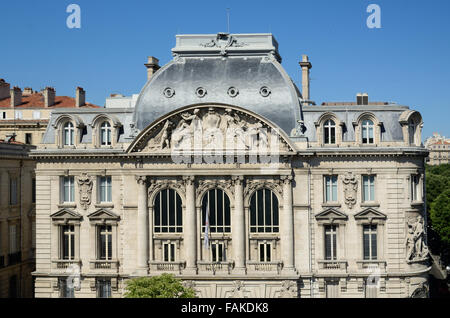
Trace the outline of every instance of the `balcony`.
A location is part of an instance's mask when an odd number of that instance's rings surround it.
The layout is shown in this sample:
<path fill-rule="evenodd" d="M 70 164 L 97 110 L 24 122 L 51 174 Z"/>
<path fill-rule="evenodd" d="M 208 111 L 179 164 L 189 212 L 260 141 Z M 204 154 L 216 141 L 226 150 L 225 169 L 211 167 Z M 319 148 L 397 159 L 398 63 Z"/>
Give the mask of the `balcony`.
<path fill-rule="evenodd" d="M 234 266 L 234 262 L 230 261 L 222 262 L 212 262 L 200 261 L 196 264 L 198 265 L 199 272 L 206 273 L 210 273 L 214 275 L 217 273 L 224 274 L 230 274 Z"/>
<path fill-rule="evenodd" d="M 88 263 L 90 263 L 90 269 L 93 270 L 113 271 L 117 271 L 119 267 L 119 261 L 117 260 L 92 260 Z"/>
<path fill-rule="evenodd" d="M 256 272 L 267 273 L 273 273 L 280 274 L 281 270 L 284 264 L 280 261 L 264 262 L 248 261 L 247 263 L 247 267 L 248 267 L 250 271 Z"/>
<path fill-rule="evenodd" d="M 337 270 L 341 271 L 342 270 L 346 271 L 347 269 L 347 265 L 348 265 L 347 261 L 343 260 L 320 260 L 318 261 L 319 269 L 326 270 Z"/>
<path fill-rule="evenodd" d="M 185 263 L 184 261 L 174 262 L 152 261 L 150 263 L 149 261 L 150 268 L 150 272 L 174 272 L 180 274 L 185 267 Z"/>
<path fill-rule="evenodd" d="M 21 262 L 21 251 L 18 252 L 9 254 L 8 255 L 8 266 L 11 266 L 17 264 Z"/>
<path fill-rule="evenodd" d="M 52 268 L 54 269 L 63 270 L 67 270 L 76 266 L 81 267 L 81 261 L 79 260 L 67 260 L 55 259 L 53 260 L 52 261 Z"/>
<path fill-rule="evenodd" d="M 386 261 L 378 260 L 361 260 L 356 262 L 358 267 L 358 269 L 375 269 L 377 268 L 381 269 L 385 269 L 386 267 Z"/>

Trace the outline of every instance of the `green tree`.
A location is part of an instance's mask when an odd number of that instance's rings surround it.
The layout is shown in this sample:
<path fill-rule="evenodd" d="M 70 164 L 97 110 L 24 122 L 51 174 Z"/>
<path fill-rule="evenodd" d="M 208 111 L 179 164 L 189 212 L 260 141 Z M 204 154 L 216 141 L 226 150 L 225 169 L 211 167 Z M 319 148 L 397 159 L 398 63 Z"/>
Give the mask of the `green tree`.
<path fill-rule="evenodd" d="M 442 241 L 450 245 L 450 188 L 442 192 L 434 201 L 431 206 L 431 210 L 430 215 L 433 229 L 438 233 Z"/>
<path fill-rule="evenodd" d="M 194 289 L 183 286 L 180 279 L 178 279 L 173 275 L 165 273 L 159 276 L 149 277 L 143 277 L 129 280 L 127 283 L 125 297 L 128 298 L 195 298 L 196 296 Z"/>

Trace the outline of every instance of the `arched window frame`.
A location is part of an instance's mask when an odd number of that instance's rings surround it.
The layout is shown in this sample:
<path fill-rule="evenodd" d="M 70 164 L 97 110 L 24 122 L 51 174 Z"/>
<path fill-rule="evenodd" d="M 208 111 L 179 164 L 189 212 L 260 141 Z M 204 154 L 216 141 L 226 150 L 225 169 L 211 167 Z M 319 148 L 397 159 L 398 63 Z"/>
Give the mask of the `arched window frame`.
<path fill-rule="evenodd" d="M 63 115 L 58 117 L 53 126 L 56 132 L 56 138 L 55 142 L 58 148 L 76 148 L 80 144 L 82 132 L 84 128 L 84 124 L 78 116 L 74 115 Z M 68 123 L 71 123 L 73 126 L 73 139 L 71 145 L 65 145 L 65 128 Z"/>
<path fill-rule="evenodd" d="M 341 144 L 343 139 L 343 129 L 345 124 L 337 118 L 335 114 L 328 112 L 320 116 L 318 120 L 314 123 L 316 127 L 316 132 L 317 140 L 320 146 L 328 146 L 335 147 Z M 325 124 L 330 121 L 334 122 L 334 128 L 335 138 L 334 143 L 327 143 L 325 139 L 326 135 L 325 133 L 326 125 Z"/>
<path fill-rule="evenodd" d="M 400 115 L 399 123 L 402 127 L 403 134 L 404 140 L 405 145 L 410 146 L 415 146 L 419 147 L 422 143 L 421 140 L 421 136 L 423 125 L 423 120 L 421 115 L 418 111 L 408 110 L 404 112 Z"/>
<path fill-rule="evenodd" d="M 165 187 L 157 191 L 152 196 L 151 201 L 152 205 L 151 205 L 153 212 L 152 226 L 154 234 L 179 234 L 183 233 L 183 226 L 184 212 L 185 208 L 183 204 L 183 197 L 178 192 L 178 191 L 170 187 Z M 157 215 L 157 210 L 162 208 L 163 202 L 163 198 L 158 196 L 166 194 L 167 192 L 166 203 L 170 210 L 171 198 L 171 194 L 169 193 L 174 193 L 174 197 L 175 201 L 173 202 L 174 206 L 174 217 L 173 215 L 174 224 L 171 224 L 170 219 L 171 221 L 170 211 L 167 212 L 167 225 L 162 225 L 163 218 L 163 214 L 162 210 L 159 211 L 160 215 Z M 160 219 L 160 225 L 156 225 L 157 217 L 161 218 Z M 157 208 L 157 200 L 159 198 L 159 205 Z M 165 227 L 168 231 L 163 231 Z M 173 228 L 173 231 L 170 229 Z"/>
<path fill-rule="evenodd" d="M 113 115 L 107 114 L 100 114 L 95 117 L 90 125 L 92 128 L 92 139 L 93 147 L 96 148 L 107 147 L 107 148 L 116 146 L 119 138 L 120 130 L 122 126 L 121 122 Z M 102 125 L 107 122 L 110 126 L 110 144 L 105 144 L 107 145 L 102 144 Z"/>
<path fill-rule="evenodd" d="M 231 235 L 231 229 L 232 223 L 231 225 L 232 209 L 232 203 L 230 194 L 225 190 L 220 187 L 214 187 L 207 190 L 202 194 L 200 202 L 201 230 L 202 236 L 205 232 L 205 219 L 203 205 L 204 200 L 210 195 L 211 191 L 216 191 L 216 196 L 218 199 L 217 191 L 222 191 L 222 207 L 226 209 L 226 199 L 229 203 L 229 216 L 228 214 L 229 225 L 225 224 L 227 219 L 227 214 L 226 210 L 222 212 L 223 216 L 223 225 L 215 225 L 216 228 L 214 232 L 211 229 L 211 216 L 209 219 L 210 225 L 210 229 L 209 233 L 214 235 L 213 233 L 224 235 Z M 223 227 L 225 231 L 218 231 L 217 227 Z M 216 216 L 218 215 L 216 210 Z M 210 217 L 211 215 L 211 209 L 210 212 Z"/>
<path fill-rule="evenodd" d="M 272 190 L 265 187 L 261 187 L 253 192 L 249 200 L 249 233 L 254 234 L 258 233 L 273 234 L 279 234 L 280 220 L 280 203 L 278 196 Z M 270 193 L 270 222 L 268 222 L 267 217 L 267 211 L 263 208 L 267 208 L 266 203 L 267 193 Z M 259 204 L 260 194 L 261 193 L 263 200 L 262 212 Z M 255 200 L 256 209 L 254 217 L 253 215 L 253 199 Z M 263 224 L 259 224 L 262 217 Z M 260 215 L 261 211 L 263 215 Z M 252 222 L 254 218 L 255 222 Z M 274 213 L 276 209 L 276 214 Z"/>
<path fill-rule="evenodd" d="M 363 112 L 357 119 L 353 124 L 355 131 L 355 145 L 362 146 L 373 146 L 380 145 L 381 141 L 381 128 L 383 124 L 373 113 L 367 112 Z M 363 143 L 363 126 L 364 122 L 369 120 L 373 122 L 373 143 Z"/>

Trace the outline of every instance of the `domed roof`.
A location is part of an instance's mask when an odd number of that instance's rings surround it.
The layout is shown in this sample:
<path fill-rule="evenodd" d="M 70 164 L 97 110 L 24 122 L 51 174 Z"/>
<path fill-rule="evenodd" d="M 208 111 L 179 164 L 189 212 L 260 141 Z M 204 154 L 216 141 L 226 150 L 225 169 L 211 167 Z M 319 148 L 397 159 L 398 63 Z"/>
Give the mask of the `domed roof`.
<path fill-rule="evenodd" d="M 177 46 L 173 49 L 174 59 L 159 70 L 147 83 L 142 90 L 136 104 L 134 118 L 137 129 L 142 130 L 163 115 L 184 106 L 199 104 L 218 103 L 238 106 L 252 111 L 272 121 L 285 131 L 288 135 L 295 126 L 297 120 L 301 119 L 300 93 L 282 67 L 280 63 L 281 59 L 277 51 L 277 43 L 271 34 L 239 34 L 235 35 L 223 34 L 216 35 L 177 35 Z"/>

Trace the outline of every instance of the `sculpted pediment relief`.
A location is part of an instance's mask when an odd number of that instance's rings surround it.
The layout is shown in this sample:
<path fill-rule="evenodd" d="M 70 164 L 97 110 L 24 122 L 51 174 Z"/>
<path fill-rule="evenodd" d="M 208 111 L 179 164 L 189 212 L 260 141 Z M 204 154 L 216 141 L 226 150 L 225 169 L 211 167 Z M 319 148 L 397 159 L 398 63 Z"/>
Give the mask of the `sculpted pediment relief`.
<path fill-rule="evenodd" d="M 49 216 L 51 217 L 53 221 L 58 221 L 73 220 L 77 220 L 77 221 L 81 220 L 82 216 L 82 215 L 72 210 L 65 208 L 56 212 Z"/>
<path fill-rule="evenodd" d="M 345 221 L 349 218 L 348 217 L 345 213 L 341 212 L 336 209 L 332 208 L 330 208 L 321 212 L 315 216 L 315 217 L 317 221 L 324 221 L 332 223 L 336 221 Z"/>
<path fill-rule="evenodd" d="M 236 153 L 285 153 L 294 152 L 295 148 L 285 133 L 274 125 L 259 116 L 241 108 L 229 106 L 214 106 L 203 105 L 187 108 L 171 114 L 159 120 L 143 131 L 130 146 L 128 150 L 129 153 L 168 153 L 179 152 L 202 153 L 207 152 L 216 153 L 220 150 L 223 154 Z"/>

